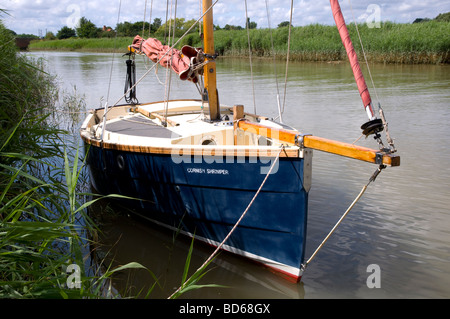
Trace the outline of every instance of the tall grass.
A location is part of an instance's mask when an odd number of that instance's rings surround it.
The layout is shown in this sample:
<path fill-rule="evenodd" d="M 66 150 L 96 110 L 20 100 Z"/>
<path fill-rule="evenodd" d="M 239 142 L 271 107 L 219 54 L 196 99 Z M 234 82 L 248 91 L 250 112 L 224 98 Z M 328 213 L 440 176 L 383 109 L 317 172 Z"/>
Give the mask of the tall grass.
<path fill-rule="evenodd" d="M 83 167 L 77 150 L 64 140 L 67 132 L 60 129 L 49 115 L 55 110 L 59 92 L 55 83 L 55 77 L 44 72 L 42 62 L 31 60 L 16 52 L 14 39 L 0 21 L 0 236 L 0 298 L 96 298 L 105 295 L 105 281 L 114 273 L 128 267 L 145 267 L 133 263 L 98 273 L 93 269 L 85 269 L 85 262 L 87 237 L 86 232 L 95 230 L 95 226 L 85 212 L 85 208 L 97 199 L 89 201 L 78 190 L 86 184 L 82 174 Z M 79 267 L 80 285 L 73 290 L 69 282 L 70 274 L 65 271 L 72 265 Z"/>
<path fill-rule="evenodd" d="M 449 63 L 450 43 L 450 23 L 431 21 L 424 23 L 410 24 L 382 23 L 380 28 L 370 28 L 365 24 L 358 25 L 364 49 L 371 61 L 387 63 Z M 335 61 L 347 59 L 338 31 L 336 27 L 317 24 L 292 28 L 290 52 L 291 60 L 326 61 Z M 250 39 L 253 55 L 264 57 L 274 55 L 281 58 L 285 58 L 287 52 L 288 28 L 280 28 L 272 30 L 275 52 L 272 52 L 271 38 L 269 30 L 250 30 Z M 248 44 L 246 30 L 240 31 L 219 31 L 215 32 L 217 50 L 223 55 L 229 55 L 248 56 Z M 362 51 L 355 25 L 351 24 L 348 28 L 356 51 L 361 53 Z"/>
<path fill-rule="evenodd" d="M 62 100 L 67 110 L 76 116 L 86 106 L 75 90 L 72 95 L 58 91 L 54 76 L 46 73 L 41 60 L 31 60 L 16 52 L 14 39 L 0 22 L 0 294 L 0 298 L 90 298 L 119 297 L 113 291 L 110 280 L 116 273 L 130 269 L 144 269 L 158 282 L 156 276 L 141 264 L 134 262 L 112 268 L 110 265 L 90 267 L 85 261 L 90 252 L 90 245 L 99 230 L 85 209 L 104 197 L 93 197 L 86 193 L 88 182 L 84 167 L 84 159 L 78 152 L 78 139 L 74 141 L 67 130 L 61 130 L 58 101 Z M 194 282 L 184 287 L 189 290 L 201 287 Z M 74 269 L 79 269 L 78 277 L 72 277 Z M 73 123 L 79 123 L 79 118 L 72 118 Z M 151 289 L 145 293 L 145 297 L 149 296 Z M 118 195 L 109 195 L 115 198 L 122 197 Z M 67 129 L 74 129 L 69 123 Z"/>
<path fill-rule="evenodd" d="M 382 23 L 379 28 L 369 28 L 366 23 L 358 25 L 364 47 L 371 61 L 387 63 L 450 63 L 449 53 L 450 49 L 450 22 L 429 21 L 429 22 L 410 24 L 402 24 L 387 22 Z M 336 27 L 315 24 L 302 27 L 293 27 L 291 37 L 291 49 L 290 56 L 292 60 L 303 61 L 333 61 L 346 60 L 347 58 Z M 123 52 L 131 42 L 133 38 L 119 38 L 115 39 L 74 39 L 36 42 L 31 45 L 31 49 L 78 50 L 102 51 L 115 50 Z M 287 53 L 288 27 L 271 30 L 274 41 L 274 53 L 272 49 L 270 30 L 266 29 L 251 29 L 250 34 L 252 55 L 261 57 L 274 56 L 284 59 Z M 247 30 L 217 30 L 215 34 L 215 50 L 223 56 L 248 56 Z M 190 34 L 182 40 L 181 45 L 202 46 L 201 40 L 198 34 Z M 349 23 L 348 28 L 356 50 L 361 54 L 361 48 L 355 25 Z"/>
<path fill-rule="evenodd" d="M 131 45 L 133 38 L 131 37 L 120 37 L 116 38 L 72 38 L 60 40 L 53 40 L 49 41 L 41 40 L 35 40 L 31 43 L 29 48 L 32 50 L 49 50 L 72 51 L 81 50 L 85 51 L 104 52 L 110 52 L 114 51 L 126 53 L 128 45 Z"/>

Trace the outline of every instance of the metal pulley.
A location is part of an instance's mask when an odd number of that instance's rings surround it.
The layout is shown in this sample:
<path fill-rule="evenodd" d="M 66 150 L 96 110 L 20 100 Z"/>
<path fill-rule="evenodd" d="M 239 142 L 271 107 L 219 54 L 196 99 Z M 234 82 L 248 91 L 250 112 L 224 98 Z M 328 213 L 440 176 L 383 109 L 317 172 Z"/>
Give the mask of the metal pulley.
<path fill-rule="evenodd" d="M 372 134 L 376 134 L 383 131 L 384 127 L 384 125 L 381 119 L 375 119 L 367 122 L 362 125 L 361 128 L 364 131 L 361 133 L 367 137 Z"/>

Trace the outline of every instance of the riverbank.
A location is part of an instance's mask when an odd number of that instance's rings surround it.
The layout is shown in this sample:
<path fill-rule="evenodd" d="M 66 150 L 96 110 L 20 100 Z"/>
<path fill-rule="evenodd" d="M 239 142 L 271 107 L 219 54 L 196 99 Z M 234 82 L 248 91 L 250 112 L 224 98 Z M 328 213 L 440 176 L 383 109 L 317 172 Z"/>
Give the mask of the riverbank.
<path fill-rule="evenodd" d="M 400 24 L 388 22 L 382 23 L 379 28 L 370 28 L 365 24 L 359 25 L 358 28 L 368 60 L 375 63 L 432 64 L 450 64 L 450 22 L 429 21 L 429 22 L 410 24 Z M 291 31 L 291 41 L 289 55 L 291 61 L 346 61 L 347 57 L 336 27 L 316 24 L 302 27 L 294 27 Z M 43 41 L 33 41 L 30 45 L 30 50 L 60 50 L 94 52 L 114 52 L 125 53 L 127 46 L 132 43 L 132 37 L 125 37 L 121 38 L 99 38 L 94 39 L 74 38 L 61 40 Z M 250 40 L 253 57 L 272 57 L 274 53 L 277 59 L 285 59 L 287 55 L 287 45 L 290 31 L 287 27 L 272 29 L 272 35 L 269 29 L 250 29 Z M 215 34 L 215 47 L 220 56 L 229 57 L 245 57 L 249 55 L 247 30 L 217 30 Z M 198 34 L 189 34 L 180 42 L 179 46 L 186 45 L 201 46 L 201 41 Z M 361 55 L 362 51 L 356 28 L 353 24 L 348 27 L 356 51 Z M 273 38 L 273 51 L 272 49 L 271 38 Z"/>

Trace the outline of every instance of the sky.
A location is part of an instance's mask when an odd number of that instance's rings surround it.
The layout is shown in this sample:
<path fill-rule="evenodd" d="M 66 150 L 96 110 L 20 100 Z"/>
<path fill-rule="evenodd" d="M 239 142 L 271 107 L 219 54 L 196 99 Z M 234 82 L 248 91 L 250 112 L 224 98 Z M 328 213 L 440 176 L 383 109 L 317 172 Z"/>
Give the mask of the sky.
<path fill-rule="evenodd" d="M 64 25 L 74 28 L 81 17 L 85 17 L 98 27 L 109 26 L 115 27 L 118 22 L 126 22 L 149 21 L 151 12 L 151 20 L 160 17 L 164 23 L 166 12 L 166 1 L 160 0 L 77 0 L 0 0 L 0 9 L 6 9 L 8 14 L 0 13 L 0 18 L 6 27 L 20 34 L 24 33 L 28 34 L 43 35 L 48 31 L 56 34 Z M 400 23 L 411 23 L 417 18 L 435 18 L 438 14 L 450 11 L 450 0 L 340 0 L 340 4 L 347 23 L 368 23 L 374 27 L 381 21 L 390 21 Z M 258 28 L 271 27 L 276 28 L 278 24 L 284 21 L 289 21 L 291 4 L 291 0 L 247 0 L 248 15 L 252 21 L 256 22 Z M 329 0 L 293 0 L 293 26 L 300 26 L 318 23 L 323 24 L 334 24 L 330 7 Z M 214 7 L 214 24 L 222 27 L 227 24 L 245 26 L 245 0 L 219 0 Z M 170 0 L 168 4 L 177 2 L 176 16 L 188 20 L 198 18 L 200 10 L 199 5 L 200 0 Z M 173 5 L 172 13 L 176 11 Z"/>

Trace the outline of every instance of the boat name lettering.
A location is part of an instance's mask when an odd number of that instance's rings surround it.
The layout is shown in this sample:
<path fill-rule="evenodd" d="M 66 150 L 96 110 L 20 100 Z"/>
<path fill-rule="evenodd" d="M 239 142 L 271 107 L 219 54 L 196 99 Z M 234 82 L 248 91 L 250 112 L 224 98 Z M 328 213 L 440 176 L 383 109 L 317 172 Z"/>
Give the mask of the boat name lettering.
<path fill-rule="evenodd" d="M 195 168 L 187 168 L 187 172 L 189 173 L 198 174 L 206 174 L 223 175 L 229 175 L 229 171 L 225 169 L 213 169 Z"/>

